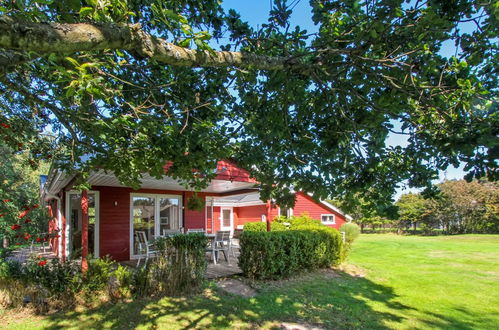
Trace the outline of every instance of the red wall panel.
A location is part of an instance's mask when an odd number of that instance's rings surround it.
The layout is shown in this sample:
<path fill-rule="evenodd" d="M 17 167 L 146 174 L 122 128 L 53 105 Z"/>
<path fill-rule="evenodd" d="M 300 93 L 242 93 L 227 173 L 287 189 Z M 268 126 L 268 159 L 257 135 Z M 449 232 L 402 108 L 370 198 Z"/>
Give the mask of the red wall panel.
<path fill-rule="evenodd" d="M 115 187 L 93 187 L 92 190 L 98 190 L 100 194 L 99 234 L 100 256 L 102 257 L 108 255 L 114 259 L 119 261 L 124 260 L 129 260 L 130 256 L 130 195 L 131 189 Z M 118 204 L 115 206 L 115 201 Z"/>
<path fill-rule="evenodd" d="M 234 208 L 234 213 L 237 214 L 237 221 L 234 221 L 234 226 L 236 229 L 238 225 L 243 225 L 248 222 L 261 222 L 262 215 L 266 215 L 266 205 L 257 205 L 253 206 L 239 207 Z"/>
<path fill-rule="evenodd" d="M 304 193 L 298 192 L 296 195 L 296 201 L 295 206 L 293 209 L 293 215 L 298 216 L 307 213 L 311 218 L 321 220 L 321 214 L 335 214 L 336 224 L 328 226 L 338 229 L 341 225 L 345 223 L 345 217 L 339 213 L 329 208 L 321 203 L 316 201 L 312 198 Z"/>
<path fill-rule="evenodd" d="M 187 203 L 188 199 L 192 197 L 195 194 L 192 192 L 185 192 L 184 197 L 184 227 L 187 229 L 192 229 L 205 228 L 205 210 L 203 209 L 202 211 L 190 210 L 187 207 Z M 205 194 L 199 193 L 198 192 L 198 196 L 204 200 L 206 198 Z"/>

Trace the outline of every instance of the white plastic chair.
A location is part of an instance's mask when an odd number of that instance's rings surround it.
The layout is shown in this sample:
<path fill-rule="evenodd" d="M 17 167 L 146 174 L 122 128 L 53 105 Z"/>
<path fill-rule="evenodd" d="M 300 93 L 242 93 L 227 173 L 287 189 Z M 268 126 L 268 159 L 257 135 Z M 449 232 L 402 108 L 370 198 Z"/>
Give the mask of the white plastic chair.
<path fill-rule="evenodd" d="M 142 255 L 145 255 L 145 261 L 144 266 L 146 265 L 149 258 L 149 257 L 153 257 L 157 255 L 157 251 L 154 249 L 153 244 L 148 241 L 146 234 L 144 231 L 136 231 L 135 234 L 135 243 L 137 246 L 138 253 L 139 257 L 136 267 L 138 267 L 142 258 Z"/>
<path fill-rule="evenodd" d="M 182 229 L 177 229 L 171 230 L 167 229 L 163 229 L 162 236 L 165 237 L 181 234 L 182 234 Z"/>
<path fill-rule="evenodd" d="M 201 228 L 194 228 L 190 229 L 187 229 L 187 233 L 205 233 L 205 229 Z"/>
<path fill-rule="evenodd" d="M 213 241 L 207 250 L 212 253 L 213 262 L 216 264 L 219 256 L 219 252 L 223 253 L 225 258 L 230 266 L 229 255 L 231 247 L 230 231 L 218 231 L 215 236 Z"/>

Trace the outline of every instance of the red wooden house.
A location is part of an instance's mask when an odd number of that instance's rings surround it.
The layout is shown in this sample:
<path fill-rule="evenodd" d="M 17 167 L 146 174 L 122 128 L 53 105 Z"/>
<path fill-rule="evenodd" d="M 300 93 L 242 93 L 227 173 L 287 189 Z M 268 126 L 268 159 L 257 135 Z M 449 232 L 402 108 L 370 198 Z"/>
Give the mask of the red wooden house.
<path fill-rule="evenodd" d="M 160 180 L 147 175 L 143 176 L 140 190 L 136 190 L 122 185 L 114 175 L 98 169 L 91 174 L 88 180 L 92 187 L 89 191 L 79 192 L 72 189 L 74 177 L 56 169 L 51 170 L 42 189 L 42 198 L 48 205 L 51 218 L 48 230 L 59 233 L 51 240 L 54 251 L 60 258 L 70 258 L 74 252 L 81 249 L 85 255 L 88 241 L 88 252 L 95 257 L 108 255 L 119 261 L 137 258 L 134 231 L 145 231 L 148 238 L 160 235 L 166 230 L 182 230 L 203 228 L 206 232 L 241 229 L 246 222 L 269 221 L 279 215 L 299 215 L 305 212 L 329 226 L 338 228 L 347 221 L 348 216 L 329 203 L 315 200 L 306 194 L 300 192 L 296 192 L 296 203 L 294 209 L 284 210 L 268 202 L 262 202 L 254 179 L 250 177 L 249 173 L 229 161 L 219 161 L 217 169 L 217 175 L 207 188 L 197 195 L 206 203 L 202 211 L 192 211 L 187 206 L 187 202 L 194 194 L 167 175 Z"/>

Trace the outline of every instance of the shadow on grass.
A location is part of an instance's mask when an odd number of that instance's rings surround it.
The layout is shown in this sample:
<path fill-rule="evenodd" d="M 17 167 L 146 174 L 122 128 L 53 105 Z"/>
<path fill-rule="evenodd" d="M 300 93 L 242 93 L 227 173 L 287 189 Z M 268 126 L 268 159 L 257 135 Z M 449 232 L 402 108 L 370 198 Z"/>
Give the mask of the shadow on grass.
<path fill-rule="evenodd" d="M 278 326 L 280 322 L 293 322 L 309 324 L 327 328 L 387 328 L 387 322 L 394 324 L 403 322 L 406 314 L 418 311 L 395 301 L 397 297 L 392 288 L 377 284 L 365 278 L 353 277 L 343 272 L 333 277 L 320 273 L 282 282 L 277 285 L 267 284 L 255 298 L 244 298 L 209 289 L 202 294 L 179 298 L 143 299 L 128 303 L 107 304 L 98 308 L 56 314 L 48 317 L 48 327 L 53 328 L 75 327 L 82 328 L 131 328 L 136 327 L 157 328 L 174 328 L 187 329 L 198 328 L 267 327 Z M 455 326 L 459 328 L 467 328 L 467 324 L 460 324 L 458 320 L 449 320 L 435 314 L 426 324 L 432 326 Z"/>

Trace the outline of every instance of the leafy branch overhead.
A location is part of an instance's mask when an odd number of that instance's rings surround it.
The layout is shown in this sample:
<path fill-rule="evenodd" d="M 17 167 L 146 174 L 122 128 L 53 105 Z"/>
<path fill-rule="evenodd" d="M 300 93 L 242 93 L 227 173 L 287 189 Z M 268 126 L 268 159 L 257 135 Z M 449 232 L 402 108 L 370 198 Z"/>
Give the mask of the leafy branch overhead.
<path fill-rule="evenodd" d="M 216 160 L 230 158 L 249 171 L 261 184 L 263 198 L 275 198 L 284 204 L 291 203 L 290 188 L 313 192 L 316 196 L 344 199 L 362 194 L 364 200 L 388 201 L 399 183 L 406 180 L 411 186 L 427 187 L 441 170 L 464 163 L 469 178 L 486 176 L 497 179 L 498 133 L 497 100 L 497 44 L 499 7 L 495 1 L 346 1 L 310 0 L 310 14 L 316 26 L 310 32 L 289 23 L 295 1 L 276 0 L 267 20 L 256 29 L 241 19 L 239 13 L 222 7 L 217 0 L 60 1 L 30 0 L 0 4 L 0 122 L 8 127 L 0 129 L 1 138 L 16 150 L 18 144 L 43 143 L 45 152 L 31 153 L 33 162 L 50 156 L 67 169 L 79 168 L 82 179 L 95 166 L 112 171 L 126 184 L 136 186 L 145 172 L 157 177 L 163 175 L 165 161 L 172 161 L 168 174 L 197 189 L 202 189 L 213 176 Z M 405 142 L 400 145 L 387 144 L 388 135 L 400 135 Z M 443 51 L 456 46 L 453 56 Z M 206 175 L 193 176 L 192 168 Z"/>

